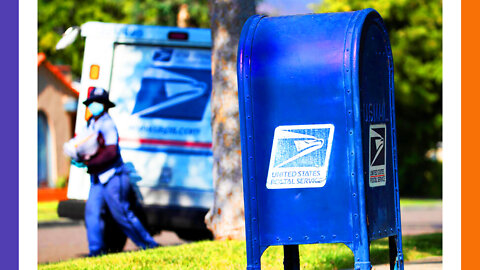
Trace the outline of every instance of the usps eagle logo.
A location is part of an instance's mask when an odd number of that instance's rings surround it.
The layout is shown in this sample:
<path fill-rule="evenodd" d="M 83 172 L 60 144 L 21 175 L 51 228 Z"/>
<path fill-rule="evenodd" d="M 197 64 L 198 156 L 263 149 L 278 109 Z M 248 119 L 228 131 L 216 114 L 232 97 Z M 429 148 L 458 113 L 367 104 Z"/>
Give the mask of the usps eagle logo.
<path fill-rule="evenodd" d="M 323 187 L 327 179 L 328 165 L 333 142 L 334 128 L 333 124 L 319 124 L 315 125 L 280 126 L 275 129 L 270 162 L 267 180 L 267 188 L 271 189 L 294 188 Z"/>
<path fill-rule="evenodd" d="M 141 82 L 141 86 L 136 98 L 135 104 L 132 115 L 144 118 L 163 118 L 197 120 L 202 120 L 209 98 L 211 90 L 211 75 L 210 70 L 179 69 L 151 67 L 145 71 Z M 159 55 L 158 58 L 165 59 L 166 55 Z"/>
<path fill-rule="evenodd" d="M 386 162 L 387 158 L 386 153 L 386 141 L 387 129 L 385 123 L 378 124 L 374 124 L 370 125 L 369 136 L 370 137 L 369 144 L 369 186 L 374 187 L 385 186 L 387 179 Z"/>

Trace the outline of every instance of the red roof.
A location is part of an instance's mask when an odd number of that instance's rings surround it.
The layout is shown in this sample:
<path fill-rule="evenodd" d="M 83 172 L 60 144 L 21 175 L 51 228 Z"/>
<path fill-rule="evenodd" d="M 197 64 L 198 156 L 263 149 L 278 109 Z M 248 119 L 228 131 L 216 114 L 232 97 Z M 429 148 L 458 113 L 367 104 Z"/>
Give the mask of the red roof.
<path fill-rule="evenodd" d="M 37 67 L 39 67 L 43 64 L 54 76 L 70 90 L 78 96 L 80 94 L 79 93 L 76 89 L 72 87 L 71 81 L 68 80 L 57 67 L 53 65 L 46 59 L 46 55 L 43 53 L 38 53 L 38 62 Z"/>

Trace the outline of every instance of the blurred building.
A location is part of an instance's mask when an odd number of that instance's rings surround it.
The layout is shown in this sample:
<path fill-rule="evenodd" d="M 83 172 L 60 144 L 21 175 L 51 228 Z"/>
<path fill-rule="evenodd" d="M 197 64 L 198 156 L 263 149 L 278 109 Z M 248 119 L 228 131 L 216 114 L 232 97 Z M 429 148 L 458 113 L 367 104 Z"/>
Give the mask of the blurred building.
<path fill-rule="evenodd" d="M 55 187 L 58 181 L 64 181 L 68 177 L 70 161 L 63 153 L 63 144 L 73 136 L 77 105 L 78 95 L 78 91 L 72 87 L 70 68 L 67 66 L 55 66 L 47 61 L 45 54 L 39 52 L 38 57 L 38 162 L 38 187 Z"/>

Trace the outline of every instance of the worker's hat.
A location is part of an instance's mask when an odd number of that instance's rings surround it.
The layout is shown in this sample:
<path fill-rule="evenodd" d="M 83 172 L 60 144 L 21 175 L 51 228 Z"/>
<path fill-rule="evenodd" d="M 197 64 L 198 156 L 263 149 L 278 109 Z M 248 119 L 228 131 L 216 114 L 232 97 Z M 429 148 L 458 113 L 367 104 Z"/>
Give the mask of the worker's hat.
<path fill-rule="evenodd" d="M 103 104 L 108 108 L 115 107 L 115 104 L 109 100 L 108 93 L 105 89 L 98 87 L 89 87 L 88 92 L 88 98 L 82 103 L 87 106 L 93 102 L 98 102 Z"/>

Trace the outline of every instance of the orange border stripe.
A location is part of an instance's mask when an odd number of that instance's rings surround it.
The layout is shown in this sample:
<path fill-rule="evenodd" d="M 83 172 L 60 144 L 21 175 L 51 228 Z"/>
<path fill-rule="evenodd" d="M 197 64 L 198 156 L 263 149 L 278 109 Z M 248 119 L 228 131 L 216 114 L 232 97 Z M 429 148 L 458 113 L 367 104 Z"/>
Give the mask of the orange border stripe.
<path fill-rule="evenodd" d="M 479 235 L 480 225 L 478 215 L 479 211 L 478 207 L 480 203 L 479 199 L 480 183 L 479 163 L 480 159 L 478 151 L 480 150 L 478 146 L 480 135 L 480 111 L 478 110 L 480 99 L 480 78 L 479 74 L 480 54 L 480 27 L 478 18 L 480 13 L 480 2 L 473 0 L 469 1 L 463 0 L 461 10 L 462 15 L 461 22 L 462 27 L 461 50 L 462 57 L 461 70 L 462 89 L 461 94 L 461 113 L 462 117 L 461 140 L 462 149 L 461 158 L 462 162 L 461 166 L 462 172 L 461 200 L 462 208 L 461 233 L 462 269 L 479 269 L 480 265 L 479 259 L 480 233 Z M 445 181 L 457 181 L 460 179 L 445 179 Z"/>

